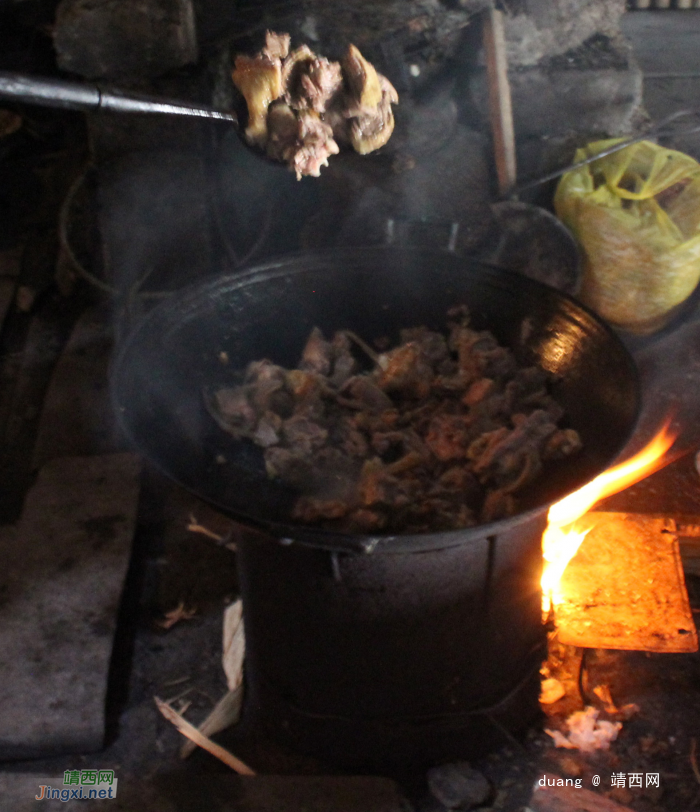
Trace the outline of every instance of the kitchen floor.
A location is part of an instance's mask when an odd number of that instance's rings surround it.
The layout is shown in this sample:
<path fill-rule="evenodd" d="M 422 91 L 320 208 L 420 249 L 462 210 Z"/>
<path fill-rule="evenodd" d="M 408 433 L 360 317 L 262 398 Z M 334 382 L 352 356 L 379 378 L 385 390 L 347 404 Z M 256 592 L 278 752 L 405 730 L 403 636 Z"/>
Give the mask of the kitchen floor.
<path fill-rule="evenodd" d="M 7 758 L 0 766 L 0 812 L 43 808 L 33 799 L 42 776 L 62 787 L 64 770 L 113 769 L 120 783 L 117 801 L 61 804 L 59 808 L 138 810 L 142 812 L 287 809 L 400 810 L 406 798 L 418 812 L 441 812 L 446 808 L 428 797 L 423 774 L 395 776 L 399 784 L 367 784 L 364 806 L 343 805 L 343 794 L 355 792 L 337 776 L 334 798 L 317 807 L 320 790 L 301 783 L 279 786 L 261 777 L 257 790 L 245 789 L 223 764 L 198 750 L 185 761 L 178 756 L 183 737 L 157 711 L 152 697 L 173 701 L 197 724 L 227 690 L 221 655 L 223 609 L 238 595 L 235 556 L 226 545 L 235 543 L 236 527 L 133 456 L 113 424 L 106 385 L 115 315 L 125 325 L 124 313 L 133 302 L 113 300 L 75 278 L 65 244 L 57 247 L 51 225 L 70 186 L 71 170 L 82 163 L 88 142 L 79 117 L 37 115 L 12 171 L 27 173 L 26 208 L 37 202 L 33 217 L 16 224 L 16 235 L 37 245 L 35 257 L 22 259 L 10 242 L 0 253 L 0 311 L 3 321 L 0 367 L 0 417 L 4 431 L 0 470 L 0 548 L 34 532 L 23 512 L 23 497 L 29 486 L 48 514 L 65 510 L 67 534 L 73 533 L 70 502 L 60 487 L 67 459 L 95 457 L 105 460 L 110 473 L 85 474 L 85 495 L 94 493 L 95 513 L 81 518 L 87 545 L 108 539 L 111 552 L 98 579 L 83 581 L 83 603 L 105 613 L 104 628 L 91 616 L 96 642 L 81 665 L 102 675 L 88 696 L 81 693 L 85 673 L 74 673 L 75 704 L 98 711 L 76 731 L 68 730 L 72 721 L 46 696 L 46 717 L 24 719 L 20 702 L 12 723 L 19 730 L 53 730 L 57 749 L 73 750 L 73 755 Z M 590 789 L 595 774 L 604 776 L 599 791 L 635 812 L 674 812 L 700 810 L 700 775 L 695 754 L 700 734 L 700 656 L 595 650 L 586 662 L 589 684 L 607 684 L 618 706 L 636 702 L 640 709 L 625 725 L 613 748 L 590 755 L 554 748 L 541 727 L 533 728 L 524 741 L 506 740 L 501 750 L 474 764 L 492 783 L 489 811 L 522 812 L 534 782 L 546 772 L 579 779 Z M 700 480 L 692 459 L 700 443 L 700 298 L 695 295 L 688 308 L 659 334 L 644 338 L 625 337 L 640 366 L 647 402 L 634 443 L 643 444 L 669 412 L 680 431 L 679 446 L 690 453 L 640 485 L 606 502 L 605 509 L 644 512 L 662 510 L 700 518 Z M 700 10 L 631 12 L 622 20 L 645 74 L 644 104 L 653 120 L 685 107 L 700 107 Z M 247 729 L 244 725 L 216 738 L 263 774 L 314 776 L 330 773 L 324 765 L 277 748 Z M 97 244 L 91 212 L 75 193 L 81 225 L 77 259 L 94 256 Z M 44 563 L 46 594 L 54 598 L 60 581 L 72 565 L 68 555 Z M 611 787 L 612 773 L 660 773 L 660 787 Z M 135 488 L 115 507 L 98 488 L 116 471 Z M 66 639 L 65 630 L 41 628 L 47 663 Z M 111 660 L 109 656 L 115 613 L 107 598 L 126 580 Z M 687 575 L 691 606 L 700 611 L 700 573 Z M 16 651 L 43 650 L 26 625 Z M 673 144 L 700 159 L 699 133 Z M 82 747 L 74 742 L 95 742 L 103 723 L 107 731 L 106 747 Z M 6 184 L 22 184 L 4 167 Z M 61 680 L 72 675 L 63 662 Z"/>

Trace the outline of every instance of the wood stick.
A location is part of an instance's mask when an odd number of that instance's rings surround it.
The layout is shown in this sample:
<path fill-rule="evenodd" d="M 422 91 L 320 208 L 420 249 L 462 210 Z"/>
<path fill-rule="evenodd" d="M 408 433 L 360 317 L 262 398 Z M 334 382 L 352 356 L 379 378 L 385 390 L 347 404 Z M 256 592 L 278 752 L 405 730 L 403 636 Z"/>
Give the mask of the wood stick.
<path fill-rule="evenodd" d="M 505 195 L 516 183 L 516 165 L 515 142 L 510 85 L 507 72 L 508 68 L 502 12 L 492 8 L 484 12 L 483 25 L 483 43 L 485 52 L 488 86 L 489 107 L 495 159 L 500 195 Z"/>
<path fill-rule="evenodd" d="M 226 764 L 238 774 L 252 776 L 256 774 L 253 770 L 231 753 L 205 736 L 166 703 L 157 697 L 153 697 L 156 705 L 165 718 L 173 724 L 181 733 L 200 747 Z"/>

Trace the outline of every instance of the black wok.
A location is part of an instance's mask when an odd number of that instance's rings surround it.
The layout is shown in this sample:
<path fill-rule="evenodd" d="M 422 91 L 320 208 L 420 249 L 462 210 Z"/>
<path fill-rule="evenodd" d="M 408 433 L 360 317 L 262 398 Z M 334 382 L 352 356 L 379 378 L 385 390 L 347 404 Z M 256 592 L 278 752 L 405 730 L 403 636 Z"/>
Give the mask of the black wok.
<path fill-rule="evenodd" d="M 635 425 L 641 400 L 635 364 L 617 336 L 596 316 L 569 297 L 528 278 L 450 254 L 391 248 L 308 253 L 285 257 L 234 276 L 223 277 L 185 289 L 152 311 L 126 340 L 116 360 L 111 381 L 113 402 L 123 430 L 140 452 L 175 481 L 234 518 L 263 529 L 272 535 L 332 550 L 402 552 L 437 549 L 500 532 L 574 490 L 608 467 L 625 445 Z M 523 498 L 523 513 L 491 525 L 434 534 L 361 537 L 300 525 L 289 518 L 296 493 L 265 476 L 261 450 L 248 441 L 236 441 L 222 431 L 206 411 L 202 390 L 231 384 L 231 373 L 255 359 L 268 358 L 281 365 L 295 366 L 311 328 L 318 325 L 327 336 L 341 328 L 351 329 L 368 341 L 384 336 L 396 339 L 400 328 L 422 325 L 443 330 L 448 308 L 466 302 L 476 328 L 490 330 L 525 363 L 537 362 L 558 377 L 552 393 L 566 410 L 568 424 L 581 433 L 583 452 L 552 469 Z"/>

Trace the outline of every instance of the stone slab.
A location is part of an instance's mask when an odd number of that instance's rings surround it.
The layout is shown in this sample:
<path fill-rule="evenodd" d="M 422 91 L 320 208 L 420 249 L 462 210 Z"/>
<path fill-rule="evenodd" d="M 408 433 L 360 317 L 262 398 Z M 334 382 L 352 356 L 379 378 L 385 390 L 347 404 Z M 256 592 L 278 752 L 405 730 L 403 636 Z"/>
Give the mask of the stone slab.
<path fill-rule="evenodd" d="M 3 562 L 0 590 L 0 649 L 0 759 L 27 759 L 63 753 L 93 751 L 103 746 L 107 681 L 120 598 L 129 561 L 139 490 L 140 460 L 131 453 L 96 456 L 65 458 L 53 461 L 40 470 L 37 481 L 28 494 L 20 521 L 15 525 L 0 527 L 0 549 Z"/>
<path fill-rule="evenodd" d="M 117 80 L 150 78 L 195 62 L 198 57 L 193 4 L 188 0 L 62 0 L 58 6 L 54 29 L 54 42 L 59 68 L 91 78 Z"/>
<path fill-rule="evenodd" d="M 91 308 L 81 316 L 54 370 L 44 402 L 38 429 L 32 462 L 35 469 L 58 457 L 100 454 L 123 450 L 123 443 L 117 430 L 110 401 L 108 382 L 109 363 L 113 347 L 112 327 L 107 315 L 96 308 Z"/>

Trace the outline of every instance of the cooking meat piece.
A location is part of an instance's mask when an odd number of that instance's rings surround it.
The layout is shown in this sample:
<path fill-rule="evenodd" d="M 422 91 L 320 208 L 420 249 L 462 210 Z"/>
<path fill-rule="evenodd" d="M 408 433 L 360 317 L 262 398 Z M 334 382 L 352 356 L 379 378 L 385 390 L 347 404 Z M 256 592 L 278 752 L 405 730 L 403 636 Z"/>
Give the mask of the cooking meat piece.
<path fill-rule="evenodd" d="M 343 528 L 346 532 L 357 533 L 369 533 L 378 531 L 384 529 L 387 524 L 387 517 L 378 510 L 371 510 L 364 508 L 359 508 L 348 516 Z"/>
<path fill-rule="evenodd" d="M 289 52 L 291 38 L 288 33 L 278 34 L 268 30 L 266 33 L 265 46 L 262 53 L 271 60 L 282 60 L 286 58 Z"/>
<path fill-rule="evenodd" d="M 517 513 L 517 502 L 512 493 L 501 490 L 497 490 L 489 492 L 484 502 L 480 518 L 483 523 L 488 523 L 512 516 Z"/>
<path fill-rule="evenodd" d="M 340 388 L 357 370 L 357 363 L 351 351 L 351 345 L 350 340 L 345 332 L 341 331 L 336 333 L 332 341 L 333 357 L 333 371 L 330 377 L 330 381 L 333 386 Z"/>
<path fill-rule="evenodd" d="M 305 44 L 289 53 L 290 35 L 267 31 L 264 49 L 254 57 L 238 55 L 231 78 L 244 97 L 248 108 L 248 125 L 245 134 L 247 140 L 265 151 L 270 158 L 285 163 L 295 171 L 298 179 L 305 175 L 318 176 L 329 157 L 339 151 L 337 139 L 352 144 L 359 153 L 366 154 L 385 144 L 393 131 L 394 121 L 391 105 L 398 102 L 398 95 L 389 81 L 378 73 L 362 56 L 357 48 L 351 45 L 342 65 L 316 54 Z"/>
<path fill-rule="evenodd" d="M 245 131 L 246 140 L 256 145 L 263 146 L 268 137 L 267 116 L 269 105 L 281 96 L 283 88 L 280 63 L 262 54 L 253 58 L 243 55 L 237 56 L 232 74 L 233 82 L 245 98 L 248 112 L 248 124 Z"/>
<path fill-rule="evenodd" d="M 298 110 L 310 109 L 320 114 L 325 112 L 328 106 L 343 87 L 343 78 L 340 64 L 336 62 L 330 62 L 327 58 L 313 56 L 313 58 L 298 63 L 286 92 L 285 97 L 289 104 Z"/>
<path fill-rule="evenodd" d="M 244 383 L 257 386 L 269 383 L 275 383 L 284 382 L 286 375 L 286 370 L 266 359 L 251 362 L 246 369 L 244 379 Z"/>
<path fill-rule="evenodd" d="M 306 455 L 310 455 L 316 450 L 323 446 L 328 436 L 328 430 L 314 421 L 302 415 L 295 415 L 282 423 L 282 436 L 289 447 Z"/>
<path fill-rule="evenodd" d="M 282 415 L 288 413 L 291 408 L 290 398 L 285 388 L 286 378 L 285 370 L 267 360 L 254 362 L 248 366 L 244 379 L 249 400 L 259 414 L 268 411 L 272 411 Z"/>
<path fill-rule="evenodd" d="M 371 447 L 388 463 L 392 463 L 401 458 L 406 459 L 411 453 L 421 462 L 429 461 L 430 452 L 424 442 L 413 429 L 399 431 L 381 431 L 373 433 L 371 437 Z"/>
<path fill-rule="evenodd" d="M 292 518 L 307 524 L 312 524 L 324 519 L 329 520 L 341 518 L 347 514 L 350 508 L 347 502 L 337 499 L 319 499 L 306 495 L 302 495 L 295 504 L 292 513 Z"/>
<path fill-rule="evenodd" d="M 549 437 L 556 431 L 556 426 L 545 411 L 537 410 L 528 416 L 518 415 L 513 417 L 514 428 L 510 430 L 504 427 L 485 434 L 470 445 L 466 456 L 473 462 L 472 468 L 481 481 L 494 483 L 499 488 L 510 486 L 517 482 L 519 487 L 534 478 L 539 471 L 540 466 L 538 454 Z"/>
<path fill-rule="evenodd" d="M 358 374 L 352 348 L 364 345 L 361 338 L 342 330 L 330 342 L 314 327 L 302 352 L 299 369 L 286 370 L 265 359 L 248 365 L 240 386 L 223 389 L 206 399 L 209 410 L 222 428 L 237 438 L 250 438 L 263 449 L 267 472 L 300 492 L 294 516 L 297 521 L 326 523 L 343 532 L 417 532 L 448 530 L 503 518 L 518 511 L 517 495 L 540 474 L 546 462 L 570 456 L 582 447 L 577 431 L 557 427 L 563 410 L 547 391 L 548 374 L 536 367 L 517 368 L 514 354 L 497 344 L 492 334 L 471 329 L 467 310 L 454 311 L 449 339 L 423 328 L 402 331 L 400 345 L 379 355 L 364 351 L 376 364 L 373 370 Z"/>
<path fill-rule="evenodd" d="M 270 478 L 278 478 L 290 486 L 303 490 L 307 484 L 313 471 L 313 461 L 296 450 L 292 450 L 278 446 L 272 446 L 264 451 L 266 472 Z"/>
<path fill-rule="evenodd" d="M 315 59 L 315 54 L 305 43 L 290 53 L 284 60 L 282 64 L 281 73 L 285 101 L 291 106 L 293 106 L 290 91 L 293 86 L 296 85 L 297 73 L 307 63 Z"/>
<path fill-rule="evenodd" d="M 282 422 L 281 418 L 273 412 L 266 412 L 260 419 L 255 430 L 251 436 L 255 443 L 263 448 L 267 448 L 279 443 L 279 433 Z"/>
<path fill-rule="evenodd" d="M 287 156 L 293 155 L 298 143 L 299 122 L 295 113 L 288 105 L 282 102 L 276 102 L 269 107 L 267 119 L 268 137 L 266 148 L 267 155 L 274 160 L 284 162 L 288 160 Z"/>
<path fill-rule="evenodd" d="M 402 344 L 410 342 L 416 343 L 427 362 L 434 368 L 449 357 L 449 352 L 446 340 L 442 334 L 431 331 L 424 327 L 405 329 L 400 331 L 400 340 Z"/>
<path fill-rule="evenodd" d="M 327 376 L 331 370 L 333 351 L 332 345 L 323 338 L 323 334 L 319 328 L 314 327 L 302 352 L 302 356 L 298 366 L 301 370 L 313 372 L 317 374 Z"/>
<path fill-rule="evenodd" d="M 412 496 L 410 485 L 410 480 L 402 480 L 388 469 L 377 457 L 366 461 L 362 468 L 358 485 L 358 495 L 363 506 L 371 507 L 379 504 L 400 507 L 410 504 Z"/>
<path fill-rule="evenodd" d="M 381 412 L 392 409 L 393 405 L 391 400 L 368 376 L 356 375 L 346 381 L 340 390 L 341 397 L 337 401 L 353 408 L 364 409 L 376 412 Z"/>
<path fill-rule="evenodd" d="M 496 391 L 496 384 L 494 380 L 490 378 L 484 377 L 472 383 L 460 401 L 466 406 L 471 407 L 483 401 L 490 396 Z"/>
<path fill-rule="evenodd" d="M 342 416 L 331 431 L 330 440 L 334 447 L 341 449 L 344 453 L 352 457 L 364 458 L 367 456 L 369 449 L 368 443 L 363 434 L 354 425 L 352 420 L 346 416 Z"/>
<path fill-rule="evenodd" d="M 451 415 L 446 414 L 436 416 L 430 423 L 429 431 L 425 439 L 428 447 L 439 460 L 444 462 L 457 459 L 462 459 L 466 456 L 469 443 L 469 419 L 463 415 Z"/>
<path fill-rule="evenodd" d="M 543 460 L 561 460 L 575 453 L 581 449 L 583 445 L 579 433 L 572 429 L 560 429 L 553 433 L 546 441 L 542 454 Z"/>
<path fill-rule="evenodd" d="M 360 112 L 349 120 L 350 126 L 350 133 L 349 140 L 356 152 L 363 155 L 368 154 L 380 148 L 386 144 L 393 133 L 395 122 L 391 104 L 398 102 L 398 95 L 392 84 L 384 77 L 380 76 L 381 100 L 373 110 Z"/>
<path fill-rule="evenodd" d="M 357 47 L 351 44 L 348 48 L 342 63 L 344 73 L 354 105 L 354 109 L 357 113 L 374 111 L 382 100 L 382 88 L 379 76 L 376 70 L 362 55 Z"/>
<path fill-rule="evenodd" d="M 440 374 L 435 379 L 434 386 L 439 391 L 451 393 L 464 393 L 475 379 L 478 376 L 475 370 L 469 371 L 462 369 L 458 369 L 455 364 L 455 371 L 451 374 Z"/>
<path fill-rule="evenodd" d="M 330 156 L 339 152 L 339 148 L 333 137 L 333 132 L 330 126 L 321 119 L 318 114 L 312 111 L 303 111 L 298 114 L 298 127 L 297 144 L 293 151 L 285 155 L 285 160 L 295 172 L 298 180 L 305 175 L 319 177 L 321 166 L 327 166 L 327 161 Z"/>
<path fill-rule="evenodd" d="M 433 371 L 424 356 L 419 344 L 415 342 L 409 342 L 379 356 L 376 377 L 377 385 L 386 392 L 396 392 L 408 397 L 419 399 L 427 397 L 433 377 Z"/>
<path fill-rule="evenodd" d="M 249 436 L 254 430 L 258 420 L 258 414 L 251 404 L 248 395 L 248 389 L 245 385 L 232 388 L 220 389 L 207 399 L 209 411 L 223 429 L 237 438 Z"/>

